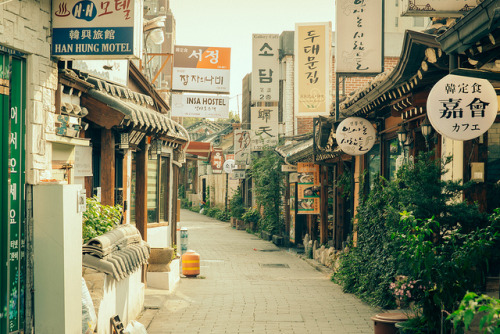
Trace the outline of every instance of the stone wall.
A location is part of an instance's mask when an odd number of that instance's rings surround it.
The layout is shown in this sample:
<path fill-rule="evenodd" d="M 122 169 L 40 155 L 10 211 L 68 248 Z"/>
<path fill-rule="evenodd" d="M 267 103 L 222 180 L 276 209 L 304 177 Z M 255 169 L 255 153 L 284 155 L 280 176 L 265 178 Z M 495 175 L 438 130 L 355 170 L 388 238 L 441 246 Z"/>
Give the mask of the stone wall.
<path fill-rule="evenodd" d="M 12 1 L 1 5 L 0 16 L 0 46 L 19 51 L 26 54 L 27 74 L 27 93 L 25 114 L 27 119 L 26 138 L 27 143 L 26 152 L 26 182 L 32 184 L 38 184 L 42 178 L 50 178 L 51 162 L 51 143 L 46 140 L 46 133 L 54 133 L 55 94 L 58 82 L 57 63 L 50 58 L 51 34 L 51 0 L 24 0 L 22 1 Z"/>

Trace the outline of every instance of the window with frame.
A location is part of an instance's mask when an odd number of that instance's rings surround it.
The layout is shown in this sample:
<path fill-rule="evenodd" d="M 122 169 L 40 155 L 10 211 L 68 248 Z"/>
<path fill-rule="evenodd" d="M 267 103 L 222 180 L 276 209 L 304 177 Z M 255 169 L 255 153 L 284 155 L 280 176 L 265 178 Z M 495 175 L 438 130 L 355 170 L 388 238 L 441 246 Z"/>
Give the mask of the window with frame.
<path fill-rule="evenodd" d="M 159 156 L 158 160 L 148 160 L 147 195 L 147 223 L 163 223 L 169 221 L 169 190 L 170 182 L 169 178 L 170 174 L 170 160 L 168 156 Z"/>
<path fill-rule="evenodd" d="M 385 141 L 385 151 L 384 149 L 385 157 L 385 167 L 384 173 L 385 177 L 389 180 L 394 180 L 396 177 L 397 171 L 404 161 L 404 152 L 397 138 L 398 137 Z"/>

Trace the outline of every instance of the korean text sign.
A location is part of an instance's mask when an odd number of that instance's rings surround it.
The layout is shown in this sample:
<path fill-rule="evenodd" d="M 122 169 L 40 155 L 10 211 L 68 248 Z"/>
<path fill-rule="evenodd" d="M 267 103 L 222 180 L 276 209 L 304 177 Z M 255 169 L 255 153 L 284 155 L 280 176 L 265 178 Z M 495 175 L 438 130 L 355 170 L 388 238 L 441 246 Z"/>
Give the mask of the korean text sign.
<path fill-rule="evenodd" d="M 251 107 L 251 128 L 253 131 L 252 144 L 251 151 L 262 151 L 267 146 L 274 146 L 278 144 L 278 107 Z"/>
<path fill-rule="evenodd" d="M 252 53 L 252 84 L 251 97 L 252 101 L 259 101 L 268 102 L 279 101 L 279 34 L 253 34 Z"/>
<path fill-rule="evenodd" d="M 229 118 L 229 96 L 220 96 L 192 94 L 191 95 L 181 94 L 172 94 L 172 116 L 183 117 L 219 118 Z"/>
<path fill-rule="evenodd" d="M 353 156 L 366 154 L 373 146 L 376 139 L 376 131 L 371 123 L 365 119 L 357 117 L 350 117 L 343 120 L 338 126 L 336 132 L 336 140 L 340 148 L 346 153 Z"/>
<path fill-rule="evenodd" d="M 331 22 L 325 23 L 297 23 L 295 33 L 295 53 L 296 57 L 295 64 L 295 107 L 297 116 L 306 116 L 311 117 L 321 115 L 328 116 L 330 111 L 330 95 L 331 87 L 330 83 L 332 58 L 331 60 Z"/>
<path fill-rule="evenodd" d="M 438 133 L 449 138 L 456 140 L 464 141 L 476 138 L 486 132 L 493 124 L 497 115 L 498 109 L 498 100 L 494 88 L 488 80 L 470 77 L 466 77 L 454 75 L 448 75 L 436 83 L 429 94 L 427 101 L 427 113 L 429 120 Z"/>
<path fill-rule="evenodd" d="M 412 16 L 445 17 L 460 17 L 464 15 L 464 13 L 476 7 L 479 2 L 476 0 L 402 0 L 402 16 Z"/>
<path fill-rule="evenodd" d="M 142 17 L 141 0 L 54 0 L 52 7 L 53 30 L 52 55 L 65 59 L 87 59 L 140 58 L 142 50 Z"/>
<path fill-rule="evenodd" d="M 383 71 L 383 4 L 383 0 L 336 0 L 336 44 L 335 69 L 337 73 L 379 73 Z"/>
<path fill-rule="evenodd" d="M 211 164 L 212 170 L 214 174 L 218 174 L 222 173 L 224 161 L 224 156 L 223 152 L 221 148 L 214 148 L 211 153 Z"/>
<path fill-rule="evenodd" d="M 234 144 L 235 164 L 239 166 L 246 166 L 250 165 L 251 161 L 251 142 L 252 130 L 234 130 Z"/>
<path fill-rule="evenodd" d="M 174 49 L 174 56 L 173 81 L 172 86 L 174 90 L 219 93 L 229 93 L 230 81 L 230 61 L 231 49 L 219 47 L 187 46 L 176 45 Z"/>

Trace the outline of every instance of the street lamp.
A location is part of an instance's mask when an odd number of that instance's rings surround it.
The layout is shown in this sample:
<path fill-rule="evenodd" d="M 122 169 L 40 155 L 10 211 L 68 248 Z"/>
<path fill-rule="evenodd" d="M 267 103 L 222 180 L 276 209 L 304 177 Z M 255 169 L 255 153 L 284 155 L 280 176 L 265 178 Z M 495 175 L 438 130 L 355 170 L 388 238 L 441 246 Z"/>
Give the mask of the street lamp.
<path fill-rule="evenodd" d="M 432 130 L 432 126 L 429 121 L 427 117 L 427 115 L 424 120 L 421 124 L 420 126 L 422 134 L 425 140 L 425 142 L 427 149 L 429 149 L 429 145 L 428 140 L 431 134 Z"/>
<path fill-rule="evenodd" d="M 403 123 L 399 131 L 397 132 L 398 140 L 402 147 L 404 148 L 406 142 L 408 137 L 408 132 L 404 124 Z"/>

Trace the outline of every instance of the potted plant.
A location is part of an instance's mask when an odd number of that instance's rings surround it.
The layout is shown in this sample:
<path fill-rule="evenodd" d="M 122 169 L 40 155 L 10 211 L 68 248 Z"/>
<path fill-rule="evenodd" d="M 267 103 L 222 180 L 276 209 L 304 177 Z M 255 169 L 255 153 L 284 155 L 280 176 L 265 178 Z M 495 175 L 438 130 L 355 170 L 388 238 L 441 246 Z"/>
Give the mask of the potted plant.
<path fill-rule="evenodd" d="M 258 210 L 252 208 L 248 208 L 242 216 L 242 220 L 243 220 L 246 226 L 247 229 L 248 227 L 251 231 L 255 231 L 257 223 L 258 222 L 260 218 L 260 214 Z"/>
<path fill-rule="evenodd" d="M 122 209 L 120 205 L 112 206 L 106 206 L 101 204 L 96 197 L 86 198 L 86 211 L 83 212 L 82 218 L 82 235 L 83 243 L 87 242 L 91 239 L 99 236 L 113 229 L 118 225 L 119 225 L 122 217 Z"/>
<path fill-rule="evenodd" d="M 464 331 L 473 330 L 477 331 L 478 330 L 482 333 L 487 333 L 500 334 L 500 299 L 493 298 L 486 295 L 478 295 L 473 292 L 468 292 L 462 300 L 457 310 L 448 316 L 447 320 L 452 321 L 454 329 L 457 334 L 464 333 Z"/>
<path fill-rule="evenodd" d="M 443 327 L 451 327 L 445 320 L 445 314 L 449 314 L 454 309 L 465 292 L 476 287 L 481 283 L 482 269 L 491 250 L 499 236 L 496 216 L 491 220 L 492 224 L 486 227 L 465 232 L 457 228 L 453 230 L 444 230 L 440 228 L 440 224 L 433 218 L 425 220 L 417 219 L 410 213 L 404 211 L 401 215 L 401 230 L 393 233 L 392 238 L 399 247 L 399 253 L 397 257 L 401 265 L 401 269 L 408 273 L 417 288 L 411 292 L 420 291 L 419 295 L 414 297 L 415 307 L 418 311 L 407 323 L 403 323 L 400 327 L 405 329 L 404 333 L 412 333 L 423 332 L 432 333 Z M 416 331 L 409 331 L 411 325 Z"/>
<path fill-rule="evenodd" d="M 241 220 L 242 216 L 245 212 L 245 208 L 243 203 L 243 199 L 241 191 L 241 187 L 238 187 L 236 192 L 231 199 L 229 205 L 231 216 L 231 225 L 234 229 L 237 225 L 237 220 Z"/>

